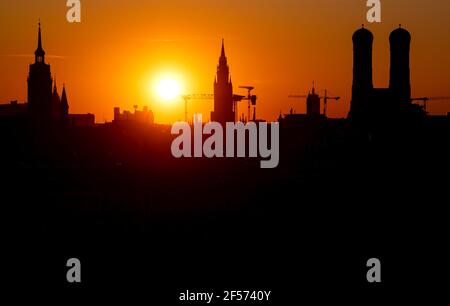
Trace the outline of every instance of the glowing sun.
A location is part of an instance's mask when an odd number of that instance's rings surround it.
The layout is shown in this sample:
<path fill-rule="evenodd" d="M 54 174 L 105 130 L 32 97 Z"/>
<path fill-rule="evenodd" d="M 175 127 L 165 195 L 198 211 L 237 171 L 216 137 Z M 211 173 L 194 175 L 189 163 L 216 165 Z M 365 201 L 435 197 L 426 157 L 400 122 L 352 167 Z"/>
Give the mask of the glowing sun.
<path fill-rule="evenodd" d="M 180 86 L 179 82 L 174 79 L 166 78 L 168 79 L 163 79 L 158 82 L 156 89 L 158 96 L 164 100 L 172 100 L 176 98 L 180 95 Z"/>

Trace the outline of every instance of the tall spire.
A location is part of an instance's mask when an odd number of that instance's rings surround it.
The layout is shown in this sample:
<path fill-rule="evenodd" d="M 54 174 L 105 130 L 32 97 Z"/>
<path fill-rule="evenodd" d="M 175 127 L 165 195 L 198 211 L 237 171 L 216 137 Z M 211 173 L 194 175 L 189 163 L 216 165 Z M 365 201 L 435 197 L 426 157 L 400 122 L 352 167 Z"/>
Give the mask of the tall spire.
<path fill-rule="evenodd" d="M 229 68 L 227 63 L 227 59 L 225 54 L 224 39 L 222 39 L 221 55 L 219 59 L 219 64 L 217 68 L 217 82 L 221 83 L 221 82 L 225 83 L 229 83 L 230 82 L 229 77 Z"/>
<path fill-rule="evenodd" d="M 38 24 L 39 25 L 38 32 L 38 46 L 35 52 L 35 61 L 44 63 L 45 57 L 45 52 L 43 49 L 42 44 L 41 25 L 40 20 Z"/>
<path fill-rule="evenodd" d="M 63 83 L 62 98 L 63 99 L 67 99 L 65 87 L 65 83 Z"/>
<path fill-rule="evenodd" d="M 222 46 L 221 53 L 221 57 L 226 57 L 225 54 L 224 40 L 222 37 Z"/>
<path fill-rule="evenodd" d="M 61 103 L 63 106 L 67 106 L 68 108 L 68 101 L 66 93 L 65 85 L 63 82 L 63 88 L 61 98 Z"/>
<path fill-rule="evenodd" d="M 38 32 L 38 50 L 41 49 L 42 49 L 42 45 L 41 32 L 41 24 L 39 19 L 38 27 L 39 25 Z"/>

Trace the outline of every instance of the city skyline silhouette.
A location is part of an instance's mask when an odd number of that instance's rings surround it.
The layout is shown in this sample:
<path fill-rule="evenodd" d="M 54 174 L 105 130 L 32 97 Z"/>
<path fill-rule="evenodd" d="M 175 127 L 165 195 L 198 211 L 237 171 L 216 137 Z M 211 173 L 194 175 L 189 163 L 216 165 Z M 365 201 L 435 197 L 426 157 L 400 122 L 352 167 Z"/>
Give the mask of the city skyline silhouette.
<path fill-rule="evenodd" d="M 269 0 L 200 2 L 176 0 L 170 4 L 139 0 L 116 1 L 106 10 L 98 1 L 86 1 L 81 24 L 71 25 L 63 22 L 62 8 L 34 1 L 27 9 L 22 2 L 1 2 L 13 15 L 33 15 L 25 19 L 0 18 L 0 131 L 0 192 L 5 239 L 4 243 L 6 291 L 17 286 L 28 298 L 39 299 L 34 292 L 86 297 L 98 294 L 103 301 L 123 294 L 130 306 L 137 297 L 160 305 L 180 303 L 178 293 L 204 289 L 217 297 L 227 290 L 266 290 L 274 292 L 269 304 L 289 305 L 307 298 L 327 304 L 357 300 L 357 304 L 385 304 L 395 294 L 404 301 L 406 292 L 423 292 L 446 275 L 444 265 L 449 255 L 446 244 L 449 228 L 447 209 L 450 144 L 450 116 L 445 97 L 448 87 L 450 41 L 432 36 L 428 30 L 450 21 L 434 3 L 425 10 L 438 10 L 435 17 L 423 16 L 416 21 L 401 6 L 410 0 L 387 4 L 383 9 L 397 13 L 380 25 L 362 25 L 349 2 L 327 10 L 326 0 L 286 2 L 274 7 Z M 176 126 L 168 123 L 190 117 L 201 112 L 206 121 L 180 125 L 189 132 L 175 152 Z M 81 284 L 66 281 L 68 259 L 77 259 L 82 265 Z M 382 265 L 382 283 L 367 281 L 369 259 L 377 259 Z M 214 133 L 206 132 L 209 119 L 217 121 Z M 204 145 L 222 132 L 225 124 L 227 133 L 216 142 Z M 268 160 L 273 157 L 273 165 L 265 169 L 262 162 Z M 180 154 L 185 145 L 195 153 Z M 220 156 L 210 154 L 213 150 L 228 151 Z M 448 27 L 432 33 L 441 35 Z"/>
<path fill-rule="evenodd" d="M 411 34 L 400 25 L 397 29 L 392 31 L 389 37 L 391 53 L 389 89 L 375 89 L 373 83 L 373 47 L 374 35 L 362 25 L 362 28 L 356 31 L 353 35 L 354 54 L 353 59 L 353 76 L 352 99 L 348 116 L 353 121 L 364 121 L 371 122 L 375 120 L 368 117 L 370 113 L 373 118 L 382 117 L 385 112 L 395 113 L 409 105 L 419 111 L 419 106 L 411 104 L 416 101 L 422 101 L 423 117 L 428 113 L 427 101 L 431 100 L 449 100 L 449 97 L 428 98 L 413 98 L 410 77 L 410 54 Z M 19 103 L 15 100 L 11 100 L 9 108 L 7 103 L 3 104 L 3 113 L 8 115 L 16 113 L 21 114 L 25 108 L 23 104 L 27 104 L 31 115 L 42 120 L 72 122 L 72 124 L 93 125 L 96 117 L 90 113 L 83 115 L 68 115 L 69 106 L 64 83 L 62 90 L 62 98 L 59 97 L 56 80 L 56 76 L 52 77 L 50 67 L 45 60 L 45 52 L 42 46 L 42 38 L 41 23 L 38 22 L 38 31 L 37 48 L 35 52 L 35 63 L 31 65 L 28 80 L 28 95 L 27 100 L 32 102 Z M 222 38 L 221 52 L 214 82 L 214 93 L 209 100 L 214 100 L 213 110 L 208 120 L 217 121 L 223 124 L 237 120 L 248 121 L 252 120 L 251 116 L 250 99 L 248 116 L 244 115 L 244 111 L 238 108 L 239 102 L 246 96 L 240 96 L 234 93 L 230 70 L 225 53 L 225 42 Z M 315 94 L 315 85 L 312 86 L 313 96 L 318 96 L 316 113 L 321 114 L 321 104 L 320 99 L 324 98 L 324 114 L 326 109 L 327 89 L 323 98 Z M 169 99 L 185 99 L 185 118 L 188 118 L 188 109 L 186 97 L 196 98 L 196 95 L 183 95 L 178 93 Z M 306 114 L 311 113 L 310 94 L 306 98 Z M 256 95 L 253 106 L 253 120 L 256 120 Z M 116 110 L 121 108 L 116 106 L 114 110 L 114 121 L 117 121 L 117 114 Z M 198 95 L 202 100 L 209 95 Z M 143 106 L 144 112 L 148 110 L 148 106 Z M 155 122 L 153 111 L 151 122 Z M 137 112 L 138 105 L 133 106 Z M 291 106 L 290 113 L 295 112 Z M 283 117 L 281 110 L 279 119 Z M 304 96 L 289 96 L 299 98 Z M 198 113 L 195 108 L 192 113 Z M 246 88 L 244 85 L 238 88 Z M 331 99 L 339 100 L 339 97 Z M 253 85 L 250 90 L 254 89 Z"/>
<path fill-rule="evenodd" d="M 1 104 L 13 100 L 26 101 L 23 66 L 32 63 L 32 53 L 36 45 L 35 26 L 40 15 L 45 33 L 44 41 L 49 53 L 47 57 L 59 79 L 77 90 L 71 92 L 74 113 L 94 113 L 98 122 L 113 121 L 113 108 L 117 106 L 130 111 L 136 105 L 154 110 L 156 123 L 171 123 L 184 118 L 182 98 L 167 104 L 160 100 L 150 87 L 165 74 L 172 75 L 183 83 L 183 94 L 213 93 L 212 80 L 222 37 L 226 39 L 231 73 L 236 93 L 244 94 L 236 88 L 249 82 L 256 87 L 261 98 L 259 114 L 269 121 L 276 120 L 280 111 L 287 114 L 292 107 L 298 114 L 306 111 L 305 101 L 288 99 L 286 95 L 294 93 L 305 94 L 311 89 L 311 82 L 315 79 L 317 92 L 323 96 L 325 89 L 341 97 L 340 103 L 331 103 L 328 112 L 330 117 L 343 118 L 347 116 L 351 98 L 351 41 L 348 34 L 360 26 L 362 17 L 358 14 L 361 7 L 350 1 L 335 10 L 327 6 L 325 1 L 290 5 L 283 3 L 273 7 L 278 27 L 269 30 L 262 19 L 255 23 L 246 23 L 244 18 L 235 20 L 242 28 L 238 32 L 228 24 L 202 30 L 199 25 L 208 24 L 210 16 L 206 15 L 192 24 L 192 33 L 176 27 L 183 18 L 168 27 L 166 19 L 174 20 L 179 11 L 175 9 L 173 18 L 167 8 L 154 19 L 160 26 L 149 26 L 142 14 L 126 6 L 127 18 L 117 18 L 117 4 L 111 4 L 110 11 L 88 3 L 83 8 L 91 13 L 79 25 L 68 24 L 63 18 L 57 19 L 58 6 L 47 4 L 26 6 L 20 2 L 13 4 L 18 14 L 34 14 L 15 27 L 17 21 L 6 18 L 0 21 L 1 28 L 15 28 L 19 42 L 14 44 L 14 38 L 7 32 L 2 33 L 0 44 L 5 46 L 0 54 L 0 65 L 11 72 L 9 76 L 1 76 L 0 82 L 4 88 L 0 94 Z M 416 21 L 414 12 L 420 8 L 400 2 L 384 4 L 385 17 L 382 24 L 366 25 L 375 34 L 374 81 L 376 87 L 387 87 L 389 75 L 389 46 L 385 38 L 400 22 L 413 34 L 411 78 L 413 97 L 448 96 L 446 85 L 448 59 L 444 56 L 447 44 L 436 39 L 444 34 L 446 20 L 442 15 L 447 4 L 432 5 L 427 9 L 436 12 L 428 22 Z M 321 24 L 321 20 L 312 20 L 295 23 L 303 14 L 316 9 L 336 25 L 332 32 Z M 249 7 L 231 3 L 222 9 L 207 4 L 206 9 L 221 20 L 232 10 L 245 12 Z M 192 108 L 208 116 L 214 104 L 207 101 L 192 101 Z M 430 113 L 442 115 L 448 113 L 448 102 L 430 103 Z M 253 13 L 259 16 L 271 14 L 263 4 Z M 94 75 L 96 84 L 87 81 L 85 75 Z M 136 4 L 151 8 L 152 4 L 135 1 Z M 345 19 L 347 12 L 353 12 L 351 19 Z M 116 20 L 112 27 L 108 28 L 109 20 Z M 247 32 L 257 32 L 256 36 L 247 36 Z M 430 53 L 437 60 L 429 62 Z M 285 15 L 287 9 L 294 13 Z M 329 43 L 334 48 L 325 48 Z M 283 21 L 277 16 L 285 16 Z"/>

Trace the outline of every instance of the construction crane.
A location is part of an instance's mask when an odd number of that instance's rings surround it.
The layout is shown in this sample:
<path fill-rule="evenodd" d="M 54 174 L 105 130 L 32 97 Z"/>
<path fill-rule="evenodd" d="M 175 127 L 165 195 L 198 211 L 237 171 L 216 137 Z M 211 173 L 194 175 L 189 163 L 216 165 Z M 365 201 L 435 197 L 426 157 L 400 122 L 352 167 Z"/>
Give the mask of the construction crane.
<path fill-rule="evenodd" d="M 442 96 L 444 97 L 427 97 L 413 98 L 412 97 L 411 102 L 418 101 L 422 101 L 423 103 L 423 108 L 425 112 L 427 112 L 428 106 L 428 102 L 431 101 L 446 100 L 450 100 L 450 97 L 446 97 Z"/>
<path fill-rule="evenodd" d="M 189 100 L 214 100 L 214 94 L 190 94 L 188 95 L 183 95 L 181 96 L 183 99 L 185 103 L 185 122 L 188 122 L 188 104 Z M 233 94 L 233 102 L 235 110 L 236 108 L 236 103 L 242 100 L 248 99 L 244 96 L 238 95 Z M 256 96 L 254 96 L 255 100 L 256 102 Z M 235 120 L 236 122 L 236 117 Z"/>
<path fill-rule="evenodd" d="M 247 96 L 238 96 L 243 98 L 242 99 L 237 101 L 235 101 L 235 116 L 237 115 L 237 104 L 236 102 L 238 102 L 242 100 L 247 100 L 248 102 L 248 114 L 247 121 L 250 121 L 251 111 L 251 107 L 252 105 L 256 108 L 257 95 L 252 95 L 251 93 L 254 88 L 253 86 L 239 86 L 239 88 L 243 89 L 247 89 Z M 256 109 L 255 110 L 255 118 L 256 116 Z M 236 118 L 235 119 L 235 121 L 237 121 Z"/>
<path fill-rule="evenodd" d="M 327 102 L 328 100 L 332 100 L 339 101 L 340 99 L 340 97 L 339 96 L 331 97 L 327 95 L 327 90 L 325 90 L 325 95 L 323 96 L 324 104 L 324 110 L 323 114 L 326 118 L 327 114 Z M 320 98 L 322 98 L 321 96 Z"/>
<path fill-rule="evenodd" d="M 337 96 L 335 97 L 328 96 L 327 90 L 325 90 L 325 95 L 323 96 L 319 96 L 319 98 L 324 100 L 324 107 L 323 114 L 326 118 L 327 112 L 327 104 L 328 100 L 336 100 L 336 101 L 340 100 L 340 97 Z M 290 95 L 287 97 L 292 98 L 306 98 L 309 96 L 307 95 Z"/>
<path fill-rule="evenodd" d="M 188 122 L 188 101 L 192 99 L 199 100 L 213 100 L 214 98 L 214 94 L 192 94 L 188 95 L 183 95 L 182 97 L 185 103 L 185 122 Z"/>

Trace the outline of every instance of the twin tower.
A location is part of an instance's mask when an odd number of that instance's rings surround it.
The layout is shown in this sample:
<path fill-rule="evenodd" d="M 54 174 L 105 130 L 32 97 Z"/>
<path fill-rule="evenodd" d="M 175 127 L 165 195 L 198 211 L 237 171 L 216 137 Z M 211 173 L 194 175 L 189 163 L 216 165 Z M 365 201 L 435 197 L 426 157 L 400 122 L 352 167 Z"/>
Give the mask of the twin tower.
<path fill-rule="evenodd" d="M 377 89 L 373 87 L 372 66 L 372 61 L 373 33 L 363 27 L 355 32 L 353 36 L 353 54 L 354 55 L 352 96 L 351 107 L 349 117 L 354 121 L 363 124 L 373 124 L 387 117 L 394 117 L 408 109 L 411 104 L 410 63 L 410 50 L 411 36 L 409 32 L 401 27 L 395 30 L 391 33 L 389 38 L 390 44 L 390 75 L 389 88 Z"/>

